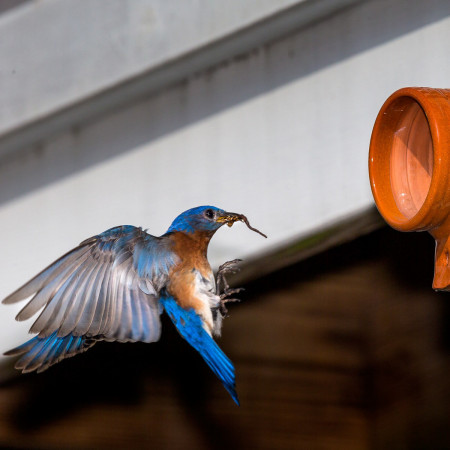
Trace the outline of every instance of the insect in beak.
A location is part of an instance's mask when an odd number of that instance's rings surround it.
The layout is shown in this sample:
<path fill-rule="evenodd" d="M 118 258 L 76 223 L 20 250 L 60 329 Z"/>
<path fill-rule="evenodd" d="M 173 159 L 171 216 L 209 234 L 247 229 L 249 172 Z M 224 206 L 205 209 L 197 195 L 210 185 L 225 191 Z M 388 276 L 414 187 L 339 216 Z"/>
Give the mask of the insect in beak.
<path fill-rule="evenodd" d="M 249 229 L 261 235 L 266 238 L 268 237 L 266 235 L 255 228 L 251 226 L 246 216 L 242 214 L 227 212 L 224 215 L 220 216 L 216 219 L 216 221 L 222 223 L 226 223 L 230 228 L 235 222 L 240 221 L 246 224 Z"/>

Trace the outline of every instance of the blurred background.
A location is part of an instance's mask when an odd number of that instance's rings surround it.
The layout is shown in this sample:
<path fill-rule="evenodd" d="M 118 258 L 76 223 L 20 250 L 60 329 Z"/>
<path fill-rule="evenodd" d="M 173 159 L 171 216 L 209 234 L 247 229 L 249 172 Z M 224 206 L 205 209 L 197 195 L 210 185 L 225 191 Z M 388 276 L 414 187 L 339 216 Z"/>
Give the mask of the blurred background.
<path fill-rule="evenodd" d="M 372 127 L 382 103 L 394 90 L 406 86 L 450 87 L 450 3 L 446 0 L 194 0 L 0 0 L 0 297 L 4 297 L 37 272 L 84 239 L 118 224 L 134 224 L 160 236 L 177 214 L 191 207 L 207 204 L 246 214 L 253 225 L 270 236 L 266 241 L 240 224 L 218 231 L 208 253 L 214 267 L 228 259 L 243 258 L 242 271 L 232 282 L 246 288 L 241 304 L 231 306 L 219 344 L 235 363 L 241 407 L 236 407 L 218 380 L 163 316 L 163 337 L 158 344 L 99 344 L 85 354 L 59 364 L 42 374 L 17 375 L 13 358 L 0 358 L 0 447 L 5 448 L 113 448 L 402 449 L 450 448 L 449 418 L 450 314 L 448 295 L 432 292 L 434 240 L 423 234 L 402 234 L 386 228 L 374 207 L 367 174 L 367 156 Z M 0 352 L 24 342 L 31 323 L 13 321 L 21 305 L 0 307 Z"/>

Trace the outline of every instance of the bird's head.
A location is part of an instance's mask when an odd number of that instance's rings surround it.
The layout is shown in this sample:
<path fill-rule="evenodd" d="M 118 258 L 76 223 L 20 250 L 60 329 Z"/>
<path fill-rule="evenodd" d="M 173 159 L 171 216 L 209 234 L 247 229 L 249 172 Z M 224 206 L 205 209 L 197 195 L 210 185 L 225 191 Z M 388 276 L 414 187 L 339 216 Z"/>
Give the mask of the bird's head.
<path fill-rule="evenodd" d="M 187 233 L 193 233 L 197 231 L 205 232 L 211 235 L 215 233 L 220 227 L 226 224 L 231 227 L 236 221 L 243 221 L 251 229 L 266 237 L 264 234 L 253 228 L 249 224 L 247 219 L 244 215 L 225 211 L 219 208 L 212 206 L 200 206 L 186 211 L 179 215 L 173 222 L 167 231 L 170 232 L 179 231 Z"/>

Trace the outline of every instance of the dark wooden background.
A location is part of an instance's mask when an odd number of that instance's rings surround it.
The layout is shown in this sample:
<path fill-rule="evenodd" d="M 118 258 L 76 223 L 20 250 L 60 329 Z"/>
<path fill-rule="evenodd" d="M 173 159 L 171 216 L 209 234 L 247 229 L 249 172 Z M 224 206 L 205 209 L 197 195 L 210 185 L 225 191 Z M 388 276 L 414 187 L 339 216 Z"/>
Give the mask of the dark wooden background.
<path fill-rule="evenodd" d="M 99 344 L 86 353 L 64 362 L 39 375 L 31 374 L 11 378 L 0 385 L 0 445 L 4 448 L 47 448 L 262 449 L 450 449 L 450 295 L 431 290 L 434 245 L 427 233 L 405 234 L 384 228 L 366 236 L 332 249 L 248 284 L 241 304 L 230 306 L 230 317 L 226 320 L 220 345 L 235 363 L 241 407 L 237 407 L 198 355 L 181 339 L 168 321 L 164 319 L 162 340 L 155 344 Z"/>

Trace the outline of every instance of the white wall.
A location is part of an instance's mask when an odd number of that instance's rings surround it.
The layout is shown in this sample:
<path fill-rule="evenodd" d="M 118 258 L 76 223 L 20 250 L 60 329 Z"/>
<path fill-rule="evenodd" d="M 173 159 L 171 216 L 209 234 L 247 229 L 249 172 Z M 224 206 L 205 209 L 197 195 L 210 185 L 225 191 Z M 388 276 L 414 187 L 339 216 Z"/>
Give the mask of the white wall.
<path fill-rule="evenodd" d="M 219 231 L 211 246 L 211 260 L 216 264 L 226 259 L 256 254 L 278 246 L 296 236 L 365 208 L 372 203 L 367 174 L 367 155 L 371 129 L 379 108 L 388 95 L 398 88 L 411 85 L 447 87 L 450 74 L 448 47 L 450 40 L 450 5 L 447 1 L 424 0 L 380 0 L 359 3 L 282 39 L 189 77 L 182 82 L 86 123 L 78 124 L 3 157 L 0 162 L 1 273 L 0 298 L 4 296 L 61 254 L 85 238 L 112 226 L 127 223 L 147 227 L 152 234 L 162 234 L 178 213 L 192 206 L 211 204 L 248 215 L 253 225 L 270 235 L 267 241 L 239 224 Z M 17 308 L 2 306 L 0 318 L 1 351 L 23 340 L 25 328 L 12 321 Z"/>

